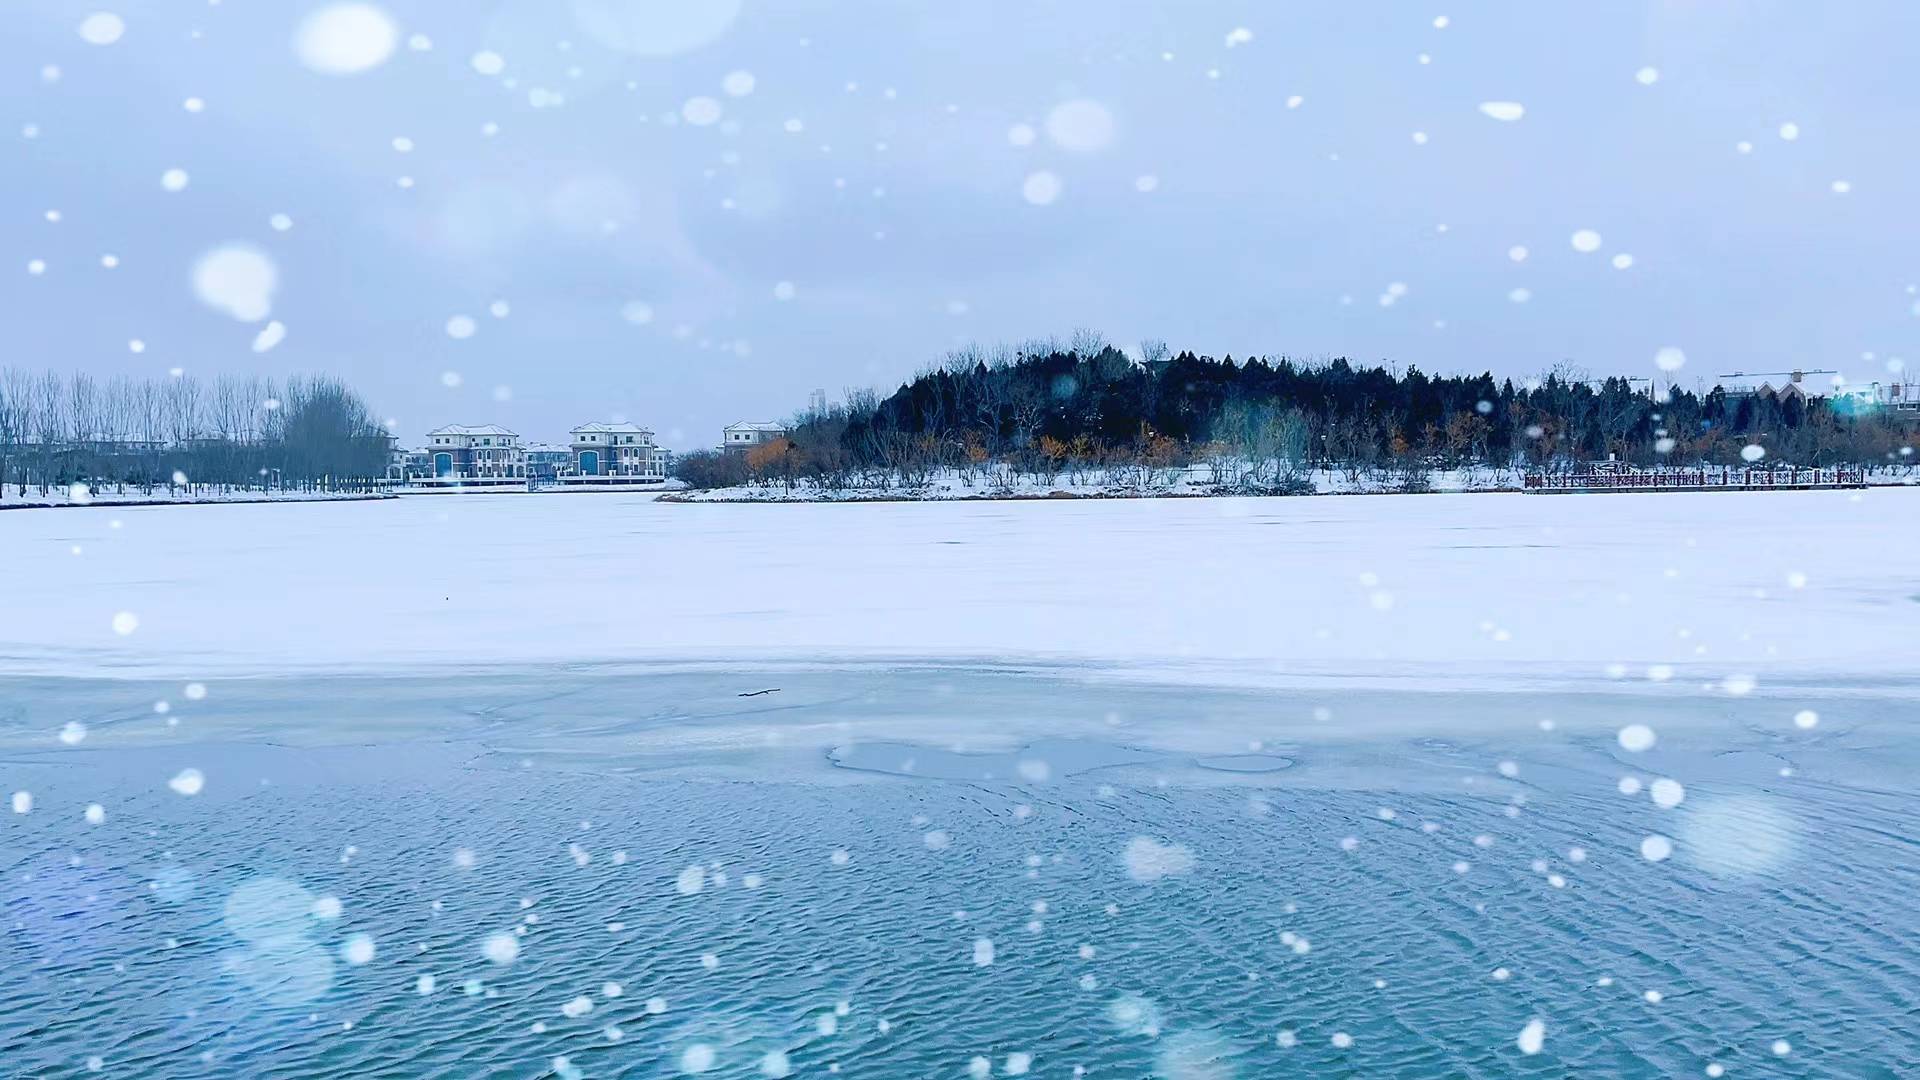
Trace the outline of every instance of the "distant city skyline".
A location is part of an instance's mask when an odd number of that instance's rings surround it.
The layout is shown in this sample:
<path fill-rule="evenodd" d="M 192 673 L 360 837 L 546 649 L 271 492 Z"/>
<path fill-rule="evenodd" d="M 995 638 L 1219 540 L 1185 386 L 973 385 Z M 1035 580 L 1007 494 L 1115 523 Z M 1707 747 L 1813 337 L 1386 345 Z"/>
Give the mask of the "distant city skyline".
<path fill-rule="evenodd" d="M 824 3 L 819 0 L 523 0 L 274 5 L 28 0 L 1 36 L 0 300 L 10 315 L 3 365 L 129 375 L 332 372 L 359 389 L 408 446 L 442 424 L 499 424 L 544 442 L 587 420 L 636 421 L 677 451 L 714 445 L 726 423 L 781 419 L 852 386 L 888 391 L 953 348 L 1096 331 L 1125 348 L 1147 337 L 1210 354 L 1320 356 L 1521 379 L 1557 365 L 1710 384 L 1720 372 L 1834 369 L 1855 384 L 1890 378 L 1920 329 L 1906 143 L 1920 107 L 1897 81 L 1920 11 L 1886 0 L 1847 5 L 1843 17 L 1783 2 L 1731 5 L 1652 0 L 1598 6 L 1400 3 L 1284 10 L 1257 3 Z M 1668 374 L 1653 359 L 1660 348 L 1681 348 L 1687 364 Z"/>

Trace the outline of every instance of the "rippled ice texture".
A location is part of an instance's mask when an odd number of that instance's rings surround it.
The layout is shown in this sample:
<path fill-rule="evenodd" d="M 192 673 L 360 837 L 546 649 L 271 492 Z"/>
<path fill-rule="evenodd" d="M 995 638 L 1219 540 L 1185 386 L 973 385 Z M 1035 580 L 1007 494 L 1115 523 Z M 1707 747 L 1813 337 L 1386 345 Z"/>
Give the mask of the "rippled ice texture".
<path fill-rule="evenodd" d="M 35 809 L 6 823 L 7 965 L 0 987 L 0 1056 L 26 1074 L 80 1069 L 96 1055 L 111 1076 L 538 1074 L 555 1064 L 592 1076 L 675 1074 L 695 1043 L 712 1050 L 715 1075 L 753 1075 L 768 1052 L 786 1053 L 797 1075 L 962 1076 L 974 1056 L 1033 1055 L 1033 1075 L 1258 1077 L 1294 1070 L 1371 1076 L 1694 1075 L 1715 1061 L 1742 1075 L 1900 1075 L 1916 1062 L 1912 772 L 1906 702 L 1801 690 L 1823 713 L 1815 733 L 1795 732 L 1769 700 L 1692 714 L 1644 696 L 1345 694 L 1197 691 L 984 670 L 798 671 L 719 673 L 526 672 L 483 681 L 418 678 L 216 682 L 176 729 L 149 708 L 172 684 L 10 680 L 7 781 L 35 791 Z M 1712 859 L 1728 838 L 1688 833 L 1729 808 L 1790 823 L 1765 865 L 1728 873 Z M 1672 811 L 1616 791 L 1618 776 L 1686 776 L 1687 801 Z M 1144 878 L 1129 871 L 1128 848 L 1142 839 L 1191 854 Z M 1667 719 L 1659 747 L 1636 756 L 1619 749 L 1614 724 Z M 1005 738 L 1005 716 L 1050 717 L 1062 736 L 1030 742 Z M 43 734 L 52 715 L 89 716 L 87 742 L 63 748 Z M 164 780 L 190 764 L 208 776 L 201 796 L 174 795 Z M 1677 837 L 1673 859 L 1648 864 L 1637 846 L 1650 831 Z M 1521 1056 L 1515 1036 L 1534 1017 L 1548 1024 L 1544 1052 Z M 518 960 L 499 966 L 482 946 L 499 932 L 518 934 Z M 377 945 L 370 963 L 348 965 L 340 949 L 363 933 Z M 339 899 L 337 919 L 312 914 L 320 897 Z"/>
<path fill-rule="evenodd" d="M 116 539 L 99 510 L 22 514 L 22 549 L 77 543 L 111 555 L 57 577 L 87 610 L 139 594 L 140 629 L 53 673 L 43 670 L 77 621 L 37 577 L 23 578 L 0 640 L 19 641 L 0 680 L 0 790 L 32 796 L 0 826 L 0 1056 L 9 1074 L 143 1076 L 761 1076 L 967 1077 L 971 1071 L 1048 1077 L 1517 1076 L 1908 1076 L 1919 1066 L 1914 687 L 1885 657 L 1912 643 L 1914 574 L 1884 560 L 1866 574 L 1854 560 L 1880 543 L 1853 526 L 1911 512 L 1877 492 L 1864 502 L 1717 495 L 1729 518 L 1758 523 L 1767 504 L 1795 544 L 1758 533 L 1746 561 L 1683 500 L 1400 499 L 1414 517 L 1367 554 L 1489 576 L 1470 585 L 1406 574 L 1386 610 L 1344 574 L 1370 514 L 1348 499 L 1171 509 L 1169 522 L 1246 554 L 1263 548 L 1315 603 L 1273 630 L 1237 606 L 1212 555 L 1189 571 L 1200 586 L 1134 637 L 1207 635 L 1203 615 L 1246 626 L 1247 656 L 1197 650 L 1172 679 L 1136 652 L 1104 658 L 1072 609 L 1027 605 L 1081 594 L 1102 617 L 1147 613 L 1103 592 L 1093 570 L 1154 560 L 1106 552 L 1009 591 L 931 592 L 912 578 L 852 580 L 849 556 L 795 540 L 786 570 L 840 575 L 780 591 L 757 617 L 738 583 L 712 586 L 727 602 L 702 613 L 694 584 L 662 567 L 661 606 L 626 572 L 602 579 L 588 614 L 534 596 L 522 546 L 383 547 L 335 533 L 334 508 L 267 507 L 244 534 L 210 509 L 128 515 Z M 1497 646 L 1383 633 L 1374 661 L 1349 640 L 1377 616 L 1437 634 L 1430 597 L 1486 596 L 1502 628 L 1566 623 L 1521 663 L 1486 660 Z M 560 543 L 603 568 L 634 535 L 669 535 L 679 508 L 585 498 L 489 502 L 603 525 Z M 433 617 L 420 594 L 360 594 L 370 623 L 302 623 L 298 603 L 360 576 L 407 588 L 366 559 L 392 554 L 459 600 L 465 620 Z M 1030 519 L 1063 507 L 989 507 L 986 534 L 950 516 L 889 518 L 888 530 L 1000 546 L 1014 567 L 1069 548 Z M 1642 523 L 1543 548 L 1478 555 L 1532 506 L 1564 527 L 1599 503 Z M 999 662 L 883 660 L 944 612 L 961 618 L 946 646 L 984 649 L 992 609 L 1012 642 Z M 247 592 L 209 569 L 254 570 L 320 544 L 350 563 Z M 714 642 L 723 610 L 755 644 L 817 626 L 833 649 L 792 638 L 779 659 L 735 656 Z M 596 653 L 562 664 L 515 636 L 592 624 Z M 267 671 L 271 651 L 245 634 L 278 618 L 322 654 Z M 368 642 L 403 642 L 393 623 L 445 635 L 381 666 Z M 1322 621 L 1340 629 L 1310 666 L 1280 648 Z M 427 514 L 482 514 L 451 502 L 443 512 L 402 509 L 390 541 L 431 535 Z M 1069 507 L 1096 544 L 1135 510 Z M 1793 633 L 1794 623 L 1856 641 L 1893 640 L 1855 653 Z M 568 599 L 592 592 L 563 566 L 542 565 Z M 1658 734 L 1651 749 L 1628 751 L 1617 732 L 1638 723 Z M 1612 627 L 1577 623 L 1610 603 L 1635 613 Z M 1678 806 L 1649 797 L 1662 777 L 1682 782 Z M 1052 632 L 1070 645 L 1044 660 L 1031 644 Z M 1648 836 L 1671 838 L 1664 862 L 1641 856 Z M 194 585 L 231 600 L 225 626 Z M 768 552 L 765 535 L 710 546 Z M 1519 1045 L 1534 1020 L 1545 1026 L 1538 1054 Z M 701 647 L 656 663 L 681 636 Z"/>

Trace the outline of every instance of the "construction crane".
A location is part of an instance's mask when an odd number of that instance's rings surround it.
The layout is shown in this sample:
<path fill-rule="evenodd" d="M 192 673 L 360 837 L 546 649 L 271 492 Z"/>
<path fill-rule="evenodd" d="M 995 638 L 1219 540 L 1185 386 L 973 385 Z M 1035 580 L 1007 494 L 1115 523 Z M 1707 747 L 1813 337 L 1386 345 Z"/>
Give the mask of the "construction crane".
<path fill-rule="evenodd" d="M 1789 376 L 1792 383 L 1797 384 L 1803 382 L 1805 374 L 1838 374 L 1834 369 L 1796 369 L 1790 371 L 1762 372 L 1750 372 L 1738 371 L 1730 373 L 1722 373 L 1716 377 L 1723 378 Z"/>
<path fill-rule="evenodd" d="M 1649 391 L 1652 386 L 1652 379 L 1647 376 L 1610 376 L 1603 379 L 1587 379 L 1583 384 L 1596 391 L 1600 390 L 1610 381 L 1617 379 L 1630 385 L 1635 384 L 1646 384 Z"/>

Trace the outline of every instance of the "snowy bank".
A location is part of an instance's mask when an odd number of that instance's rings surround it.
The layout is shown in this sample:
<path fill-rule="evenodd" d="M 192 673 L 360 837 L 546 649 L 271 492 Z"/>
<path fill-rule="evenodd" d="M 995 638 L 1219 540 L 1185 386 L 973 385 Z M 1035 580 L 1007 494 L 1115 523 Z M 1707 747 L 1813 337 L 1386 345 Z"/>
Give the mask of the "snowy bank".
<path fill-rule="evenodd" d="M 51 489 L 45 494 L 31 489 L 24 495 L 9 484 L 6 494 L 0 494 L 0 510 L 9 509 L 88 507 L 112 507 L 300 502 L 332 502 L 382 500 L 395 497 L 385 493 L 355 492 L 215 490 L 176 488 L 157 488 L 150 492 L 135 487 L 119 490 L 77 492 L 68 488 Z"/>
<path fill-rule="evenodd" d="M 1920 580 L 1900 546 L 1920 530 L 1920 491 L 1856 491 L 1477 498 L 1208 499 L 761 505 L 667 505 L 646 496 L 543 500 L 504 495 L 168 512 L 134 506 L 110 515 L 8 514 L 9 618 L 0 618 L 0 673 L 180 676 L 253 673 L 502 670 L 511 666 L 643 663 L 708 666 L 935 663 L 1049 666 L 1167 680 L 1249 685 L 1357 681 L 1422 688 L 1630 683 L 1664 692 L 1750 674 L 1761 682 L 1834 673 L 1868 685 L 1910 682 Z"/>
<path fill-rule="evenodd" d="M 1524 492 L 1526 469 L 1475 467 L 1422 471 L 1358 468 L 1313 469 L 1274 479 L 1261 491 L 1240 490 L 1213 465 L 1197 465 L 1160 469 L 1126 467 L 1068 470 L 1049 477 L 998 467 L 936 470 L 923 481 L 902 482 L 877 478 L 835 486 L 809 481 L 767 481 L 669 495 L 665 501 L 713 503 L 950 501 L 971 500 L 1188 498 L 1269 495 L 1343 495 Z M 1920 485 L 1920 472 L 1910 465 L 1867 470 L 1867 482 L 1873 486 Z"/>

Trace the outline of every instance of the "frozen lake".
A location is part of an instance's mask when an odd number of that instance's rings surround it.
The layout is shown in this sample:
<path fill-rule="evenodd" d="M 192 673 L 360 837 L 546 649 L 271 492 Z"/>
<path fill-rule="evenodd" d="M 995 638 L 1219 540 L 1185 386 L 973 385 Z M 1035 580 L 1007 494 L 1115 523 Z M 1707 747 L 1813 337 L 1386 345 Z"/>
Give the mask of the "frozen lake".
<path fill-rule="evenodd" d="M 1882 488 L 1865 492 L 1568 497 L 1489 495 L 852 505 L 669 505 L 638 496 L 436 496 L 375 503 L 7 512 L 0 528 L 14 570 L 6 590 L 13 617 L 0 624 L 0 671 L 175 676 L 494 667 L 502 663 L 820 661 L 1060 662 L 1205 683 L 1418 677 L 1501 687 L 1515 680 L 1602 678 L 1608 665 L 1670 666 L 1677 683 L 1756 673 L 1906 677 L 1920 573 L 1897 541 L 1920 528 L 1920 492 Z M 112 629 L 123 612 L 138 622 L 124 637 Z"/>
<path fill-rule="evenodd" d="M 1902 546 L 1920 524 L 1917 493 L 1442 497 L 836 506 L 676 506 L 614 496 L 421 498 L 388 503 L 0 513 L 0 542 L 16 567 L 0 627 L 0 788 L 19 793 L 0 839 L 9 962 L 0 972 L 0 1060 L 29 1075 L 317 1075 L 1059 1077 L 1469 1076 L 1901 1076 L 1920 1068 L 1916 749 L 1912 661 L 1920 568 Z M 1518 1045 L 1533 1020 L 1545 1028 L 1535 1055 Z"/>

